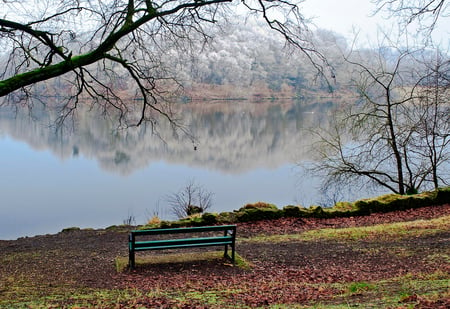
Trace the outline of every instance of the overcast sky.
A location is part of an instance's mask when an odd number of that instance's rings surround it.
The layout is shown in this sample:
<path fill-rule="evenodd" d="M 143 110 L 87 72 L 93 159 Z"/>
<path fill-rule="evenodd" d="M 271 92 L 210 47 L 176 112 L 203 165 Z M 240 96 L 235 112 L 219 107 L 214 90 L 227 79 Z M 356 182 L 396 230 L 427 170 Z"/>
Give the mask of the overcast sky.
<path fill-rule="evenodd" d="M 349 38 L 353 38 L 352 29 L 360 30 L 359 39 L 367 41 L 366 38 L 369 37 L 372 41 L 376 39 L 377 33 L 377 25 L 382 25 L 388 29 L 392 27 L 393 20 L 386 20 L 380 15 L 372 16 L 376 6 L 369 0 L 307 0 L 302 5 L 303 9 L 302 11 L 306 17 L 314 16 L 313 21 L 317 27 L 332 30 Z M 439 27 L 435 32 L 434 37 L 435 41 L 438 40 L 444 45 L 449 46 L 450 28 L 450 17 L 440 18 Z"/>

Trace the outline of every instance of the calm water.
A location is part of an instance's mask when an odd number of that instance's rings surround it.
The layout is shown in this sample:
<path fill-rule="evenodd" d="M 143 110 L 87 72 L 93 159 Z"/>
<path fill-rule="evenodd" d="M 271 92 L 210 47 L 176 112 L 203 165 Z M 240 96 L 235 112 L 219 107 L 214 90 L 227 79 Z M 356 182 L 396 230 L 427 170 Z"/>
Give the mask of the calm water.
<path fill-rule="evenodd" d="M 176 136 L 168 125 L 163 123 L 158 127 L 160 137 L 156 136 L 146 126 L 117 132 L 113 123 L 91 113 L 80 112 L 74 123 L 60 130 L 54 128 L 51 113 L 44 111 L 29 113 L 14 113 L 4 110 L 0 112 L 0 189 L 1 195 L 0 218 L 0 240 L 40 234 L 55 233 L 72 226 L 100 228 L 122 223 L 127 218 L 133 215 L 136 224 L 143 224 L 154 215 L 167 219 L 174 219 L 166 200 L 166 195 L 179 191 L 191 180 L 214 193 L 212 212 L 231 211 L 251 202 L 264 201 L 273 203 L 280 207 L 290 204 L 311 204 L 320 200 L 313 181 L 302 179 L 296 163 L 307 158 L 309 141 L 303 128 L 326 121 L 332 104 L 307 104 L 300 102 L 253 103 L 248 102 L 216 103 L 188 104 L 183 106 L 183 120 L 196 138 L 197 151 L 190 139 L 183 135 Z"/>

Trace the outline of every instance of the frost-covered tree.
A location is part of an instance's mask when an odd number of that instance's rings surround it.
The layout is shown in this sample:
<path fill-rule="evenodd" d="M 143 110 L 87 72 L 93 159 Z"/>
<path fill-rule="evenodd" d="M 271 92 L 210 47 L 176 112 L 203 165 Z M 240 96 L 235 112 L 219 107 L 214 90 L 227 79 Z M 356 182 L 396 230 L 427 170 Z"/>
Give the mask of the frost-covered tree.
<path fill-rule="evenodd" d="M 163 104 L 164 100 L 173 96 L 179 86 L 172 65 L 164 62 L 166 53 L 174 55 L 167 61 L 176 63 L 180 54 L 195 56 L 200 53 L 197 42 L 202 46 L 211 40 L 210 28 L 218 22 L 245 10 L 248 18 L 256 16 L 289 44 L 299 49 L 313 64 L 316 70 L 322 73 L 327 70 L 327 63 L 309 39 L 306 21 L 298 5 L 301 1 L 262 0 L 254 1 L 226 0 L 164 0 L 160 1 L 136 0 L 121 1 L 59 0 L 10 0 L 1 2 L 0 35 L 1 56 L 0 95 L 4 103 L 28 102 L 30 106 L 33 97 L 45 95 L 57 96 L 62 120 L 72 113 L 84 98 L 90 98 L 95 106 L 101 106 L 105 113 L 115 113 L 121 123 L 138 125 L 145 121 L 153 120 L 152 113 L 156 111 L 171 119 L 171 110 Z M 57 89 L 47 81 L 59 78 L 61 87 Z M 229 63 L 231 68 L 240 66 L 240 59 L 235 59 Z M 217 56 L 219 61 L 223 58 L 230 60 L 228 55 L 221 54 L 219 49 Z M 218 71 L 218 76 L 227 73 Z"/>

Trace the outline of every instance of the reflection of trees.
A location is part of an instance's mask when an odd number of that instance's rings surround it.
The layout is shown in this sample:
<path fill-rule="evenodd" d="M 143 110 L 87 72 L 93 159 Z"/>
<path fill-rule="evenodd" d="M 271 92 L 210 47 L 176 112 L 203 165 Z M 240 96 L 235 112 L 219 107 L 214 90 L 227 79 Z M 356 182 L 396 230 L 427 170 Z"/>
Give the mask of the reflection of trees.
<path fill-rule="evenodd" d="M 321 117 L 325 117 L 330 104 L 306 104 L 302 102 L 253 103 L 245 102 L 227 102 L 225 103 L 192 103 L 179 106 L 184 122 L 195 137 L 198 144 L 195 151 L 190 137 L 183 134 L 175 134 L 170 124 L 161 120 L 158 124 L 158 132 L 154 132 L 150 126 L 116 130 L 114 119 L 106 119 L 90 111 L 78 113 L 73 126 L 56 129 L 48 125 L 57 117 L 48 111 L 38 110 L 25 114 L 14 112 L 1 111 L 0 130 L 17 140 L 23 140 L 35 149 L 49 149 L 57 156 L 63 159 L 79 156 L 97 160 L 103 169 L 126 174 L 146 166 L 152 162 L 158 161 L 210 168 L 230 172 L 239 172 L 259 167 L 274 167 L 299 159 L 293 155 L 311 143 L 304 134 L 298 134 L 302 128 L 321 122 Z"/>

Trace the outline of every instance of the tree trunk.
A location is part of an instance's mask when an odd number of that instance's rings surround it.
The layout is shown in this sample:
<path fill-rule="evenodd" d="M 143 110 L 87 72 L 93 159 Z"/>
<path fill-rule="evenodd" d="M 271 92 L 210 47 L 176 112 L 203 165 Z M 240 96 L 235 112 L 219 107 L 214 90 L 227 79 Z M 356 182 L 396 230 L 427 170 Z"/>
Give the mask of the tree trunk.
<path fill-rule="evenodd" d="M 387 118 L 390 136 L 390 147 L 391 147 L 395 157 L 397 170 L 398 182 L 398 188 L 399 194 L 404 195 L 405 193 L 405 188 L 403 176 L 403 171 L 402 158 L 397 146 L 397 141 L 393 121 L 391 97 L 389 87 L 386 90 L 386 102 L 388 107 L 387 112 Z"/>

